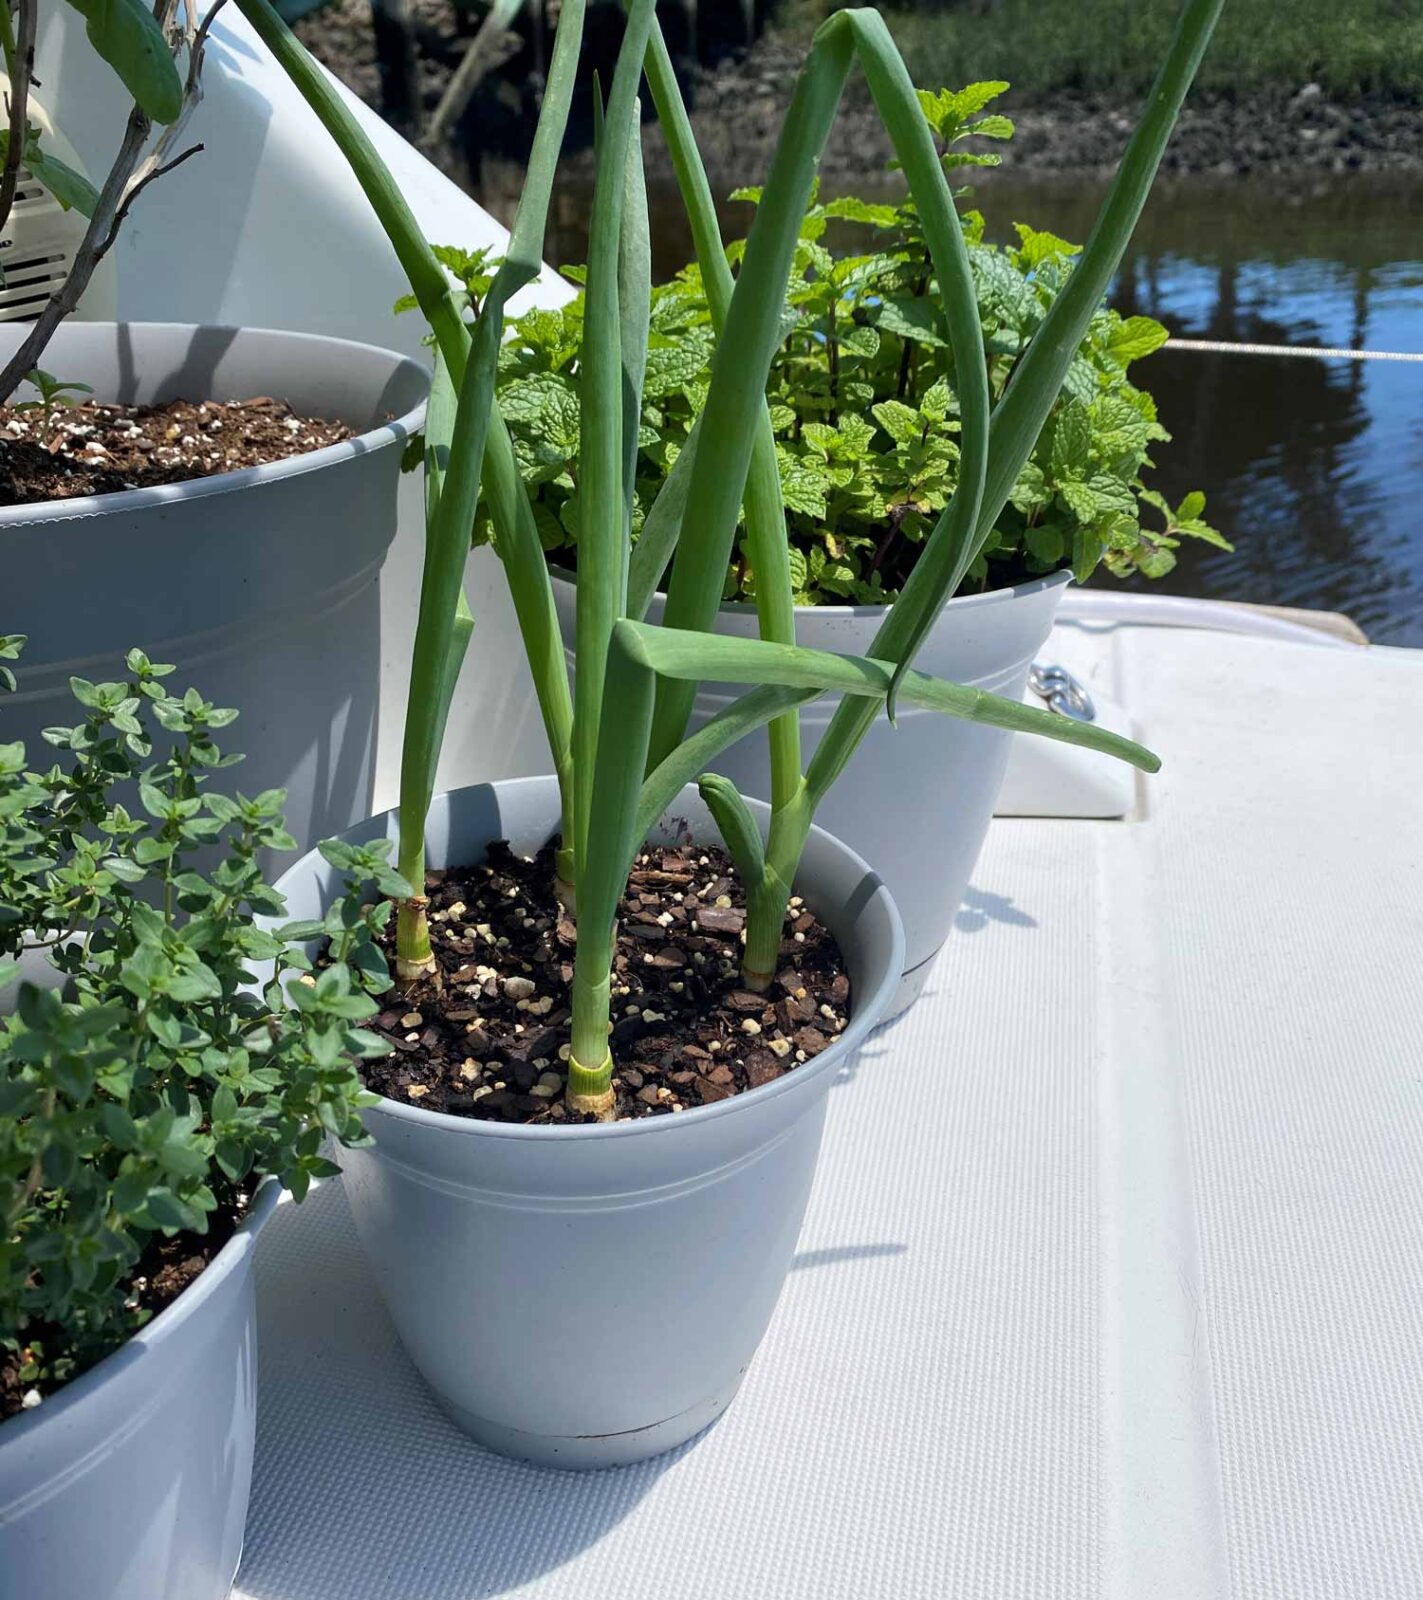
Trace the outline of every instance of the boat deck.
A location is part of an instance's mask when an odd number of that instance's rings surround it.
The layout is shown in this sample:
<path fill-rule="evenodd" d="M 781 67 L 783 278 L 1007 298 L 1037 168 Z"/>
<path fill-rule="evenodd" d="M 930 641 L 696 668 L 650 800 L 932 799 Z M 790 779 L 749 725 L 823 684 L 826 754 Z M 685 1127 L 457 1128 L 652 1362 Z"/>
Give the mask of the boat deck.
<path fill-rule="evenodd" d="M 643 1466 L 584 1476 L 543 1471 L 488 1456 L 446 1422 L 401 1351 L 356 1244 L 338 1182 L 278 1216 L 261 1246 L 261 1426 L 241 1600 L 462 1600 L 503 1594 L 562 1600 L 728 1600 L 805 1595 L 821 1600 L 1065 1597 L 1415 1600 L 1423 1590 L 1423 850 L 1414 799 L 1423 789 L 1423 658 L 1417 652 L 1328 648 L 1176 627 L 1060 626 L 1051 652 L 1124 707 L 1166 762 L 1127 820 L 996 819 L 957 928 L 917 1009 L 875 1034 L 833 1091 L 825 1152 L 796 1264 L 769 1334 L 730 1413 L 689 1447 Z M 675 1359 L 652 1330 L 627 1361 Z"/>

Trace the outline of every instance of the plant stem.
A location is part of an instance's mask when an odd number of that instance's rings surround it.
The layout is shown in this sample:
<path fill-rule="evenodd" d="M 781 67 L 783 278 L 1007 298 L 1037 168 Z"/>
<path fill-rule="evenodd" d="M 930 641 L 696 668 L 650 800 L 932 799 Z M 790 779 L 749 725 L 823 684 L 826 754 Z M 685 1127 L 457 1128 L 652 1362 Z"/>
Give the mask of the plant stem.
<path fill-rule="evenodd" d="M 711 190 L 661 30 L 654 25 L 646 62 L 647 79 L 663 130 L 692 233 L 715 331 L 721 338 L 735 284 L 722 244 Z M 755 576 L 755 601 L 761 638 L 795 644 L 796 627 L 785 518 L 774 434 L 763 398 L 762 415 L 755 434 L 743 502 L 749 555 Z M 792 714 L 777 718 L 768 728 L 772 807 L 788 804 L 800 785 L 802 764 L 799 717 Z"/>
<path fill-rule="evenodd" d="M 904 666 L 986 542 L 1058 396 L 1066 372 L 1131 236 L 1182 102 L 1209 39 L 1224 0 L 1189 0 L 1179 19 L 1173 41 L 1090 238 L 1064 288 L 1031 341 L 993 415 L 989 459 L 975 527 L 964 540 L 943 538 L 948 513 L 935 530 L 872 642 L 869 655 Z M 875 719 L 878 710 L 870 701 L 845 699 L 837 709 L 808 769 L 807 779 L 816 805 L 836 780 Z M 969 362 L 950 321 L 955 368 L 966 376 L 978 366 Z M 965 410 L 963 439 L 967 450 L 970 420 Z M 939 267 L 942 293 L 947 274 Z"/>
<path fill-rule="evenodd" d="M 793 879 L 811 819 L 803 784 L 787 805 L 772 812 L 768 843 L 764 848 L 757 825 L 731 780 L 711 772 L 698 778 L 698 786 L 746 888 L 748 904 L 747 934 L 740 972 L 745 988 L 763 993 L 772 983 L 778 966 L 781 936 Z"/>
<path fill-rule="evenodd" d="M 769 987 L 777 970 L 787 908 L 814 811 L 809 791 L 803 781 L 790 804 L 773 810 L 766 850 L 766 865 L 761 881 L 748 896 L 746 943 L 742 960 L 742 976 L 748 988 L 760 993 Z"/>
<path fill-rule="evenodd" d="M 42 1186 L 43 1170 L 43 1149 L 37 1149 L 33 1156 L 24 1181 L 6 1218 L 5 1231 L 8 1240 L 15 1225 L 23 1215 L 30 1201 Z M 53 1086 L 45 1091 L 34 1126 L 44 1127 L 52 1123 L 57 1103 L 57 1089 Z"/>
<path fill-rule="evenodd" d="M 430 941 L 428 923 L 428 897 L 421 893 L 398 903 L 396 926 L 396 977 L 398 985 L 405 987 L 421 981 L 438 983 L 439 972 Z M 411 830 L 412 847 L 407 860 L 403 849 L 398 871 L 410 882 L 424 886 L 424 831 Z"/>
<path fill-rule="evenodd" d="M 475 329 L 451 425 L 448 384 L 441 352 L 432 395 L 429 425 L 435 434 L 448 432 L 447 441 L 434 437 L 431 465 L 436 474 L 427 526 L 427 540 L 402 757 L 400 811 L 400 870 L 417 892 L 397 917 L 397 978 L 408 983 L 439 974 L 430 944 L 424 891 L 424 823 L 433 794 L 439 752 L 455 680 L 469 632 L 468 613 L 461 617 L 463 575 L 493 416 L 498 361 L 508 300 L 537 275 L 546 197 L 530 184 L 505 258 L 484 301 Z M 569 34 L 554 66 L 560 86 L 570 91 Z M 560 93 L 548 122 L 561 130 L 568 93 Z M 440 476 L 438 458 L 440 445 L 447 445 L 448 464 Z M 531 205 L 530 217 L 524 216 L 523 205 Z"/>
<path fill-rule="evenodd" d="M 624 417 L 620 279 L 622 224 L 628 189 L 629 144 L 634 137 L 638 87 L 653 15 L 653 0 L 634 0 L 629 11 L 602 128 L 590 230 L 580 377 L 581 403 L 579 463 L 580 489 L 576 623 L 577 673 L 574 686 L 573 761 L 574 804 L 572 845 L 580 899 L 587 862 L 596 755 L 605 708 L 604 683 L 609 641 L 615 623 L 626 614 L 629 529 L 625 501 Z"/>
<path fill-rule="evenodd" d="M 75 308 L 89 282 L 123 198 L 125 188 L 138 163 L 151 127 L 148 116 L 136 104 L 131 110 L 120 147 L 99 196 L 99 200 L 63 284 L 45 304 L 19 348 L 0 373 L 0 403 L 7 402 L 22 377 L 36 368 L 55 329 Z"/>
<path fill-rule="evenodd" d="M 345 158 L 397 256 L 434 337 L 455 390 L 462 390 L 472 341 L 456 293 L 392 175 L 338 91 L 266 0 L 238 0 L 240 9 L 326 129 Z M 509 434 L 496 403 L 491 399 L 483 460 L 482 487 L 520 628 L 563 801 L 564 839 L 572 839 L 571 700 L 567 669 L 547 565 Z M 545 100 L 506 262 L 538 269 L 555 163 L 563 135 L 582 36 L 584 0 L 564 0 Z M 480 312 L 481 324 L 491 311 L 488 296 Z"/>
<path fill-rule="evenodd" d="M 798 243 L 799 230 L 852 59 L 853 35 L 847 20 L 856 13 L 838 12 L 819 30 L 800 77 L 756 215 L 713 364 L 682 529 L 668 589 L 664 626 L 704 631 L 714 625 L 745 490 L 756 431 L 761 428 L 767 376 L 780 335 L 785 293 Z M 652 743 L 653 761 L 662 761 L 685 733 L 696 691 L 693 684 L 666 681 L 660 686 Z M 786 561 L 784 522 L 778 538 Z"/>
<path fill-rule="evenodd" d="M 827 314 L 829 406 L 827 420 L 834 427 L 838 421 L 839 357 L 836 314 L 836 299 L 833 291 Z"/>
<path fill-rule="evenodd" d="M 399 869 L 415 893 L 397 909 L 396 982 L 408 986 L 422 979 L 438 981 L 438 970 L 430 944 L 425 894 L 425 822 L 434 789 L 440 749 L 455 682 L 473 624 L 463 603 L 462 581 L 489 426 L 494 367 L 503 326 L 503 305 L 510 286 L 496 281 L 476 329 L 473 349 L 456 402 L 442 353 L 438 353 L 426 423 L 426 542 L 402 748 L 399 821 Z"/>
<path fill-rule="evenodd" d="M 208 24 L 217 9 L 215 5 L 202 26 L 193 27 L 191 11 L 183 28 L 174 23 L 178 0 L 160 0 L 153 10 L 166 36 L 176 37 L 175 52 L 186 42 L 188 65 L 179 114 L 160 136 L 152 152 L 143 156 L 153 124 L 136 102 L 132 107 L 120 148 L 99 195 L 96 206 L 61 287 L 48 299 L 23 342 L 0 374 L 0 403 L 7 402 L 20 380 L 37 366 L 58 325 L 73 312 L 89 285 L 97 265 L 111 249 L 134 201 L 146 186 L 202 150 L 199 144 L 168 160 L 167 154 L 201 97 L 200 75 Z"/>
<path fill-rule="evenodd" d="M 643 834 L 639 827 L 639 810 L 656 687 L 654 673 L 626 647 L 628 622 L 615 623 L 608 650 L 605 688 L 609 704 L 617 707 L 617 715 L 605 718 L 600 728 L 591 798 L 589 845 L 579 876 L 580 917 L 574 967 L 568 1095 L 569 1109 L 610 1115 L 613 1108 L 611 1034 L 611 972 L 615 944 L 617 907 Z"/>
<path fill-rule="evenodd" d="M 0 39 L 9 86 L 9 140 L 3 172 L 0 176 L 0 230 L 4 229 L 11 214 L 28 132 L 27 112 L 28 96 L 33 72 L 34 45 L 37 23 L 37 0 L 18 0 L 18 36 L 12 24 L 8 0 L 0 0 Z"/>
<path fill-rule="evenodd" d="M 901 335 L 902 347 L 896 394 L 900 400 L 904 400 L 909 388 L 913 356 L 913 341 Z M 926 294 L 932 275 L 932 264 L 927 255 L 922 274 L 915 287 L 915 299 L 921 298 Z"/>

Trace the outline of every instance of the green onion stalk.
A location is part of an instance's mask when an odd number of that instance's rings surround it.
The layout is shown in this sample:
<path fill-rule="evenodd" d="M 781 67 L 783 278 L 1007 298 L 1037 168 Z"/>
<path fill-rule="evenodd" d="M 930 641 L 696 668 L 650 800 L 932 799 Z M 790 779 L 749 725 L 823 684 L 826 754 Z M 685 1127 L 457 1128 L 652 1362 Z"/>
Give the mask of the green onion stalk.
<path fill-rule="evenodd" d="M 1188 0 L 1157 83 L 1087 247 L 992 413 L 974 283 L 948 180 L 903 61 L 877 11 L 838 11 L 814 36 L 735 281 L 721 246 L 712 198 L 651 0 L 632 0 L 606 107 L 597 104 L 597 161 L 582 347 L 575 689 L 570 690 L 547 565 L 494 390 L 507 299 L 538 273 L 552 177 L 566 126 L 583 20 L 583 0 L 565 3 L 523 198 L 503 266 L 472 325 L 393 182 L 342 101 L 264 0 L 238 2 L 342 149 L 396 250 L 431 330 L 437 361 L 426 437 L 427 539 L 402 769 L 399 867 L 413 885 L 424 882 L 424 824 L 453 689 L 472 625 L 460 586 L 477 500 L 483 494 L 527 650 L 563 804 L 560 892 L 578 910 L 567 1104 L 577 1112 L 612 1115 L 611 982 L 618 908 L 637 851 L 685 785 L 696 781 L 748 892 L 743 981 L 759 989 L 773 981 L 788 901 L 815 811 L 877 716 L 906 703 L 970 721 L 1073 743 L 1156 771 L 1157 757 L 1111 732 L 915 671 L 913 656 L 988 536 L 1059 392 L 1073 353 L 1122 255 L 1222 1 Z M 959 483 L 866 657 L 841 656 L 797 646 L 785 517 L 766 395 L 803 213 L 850 68 L 859 60 L 924 224 L 951 345 L 961 424 Z M 633 481 L 649 333 L 650 269 L 639 129 L 643 79 L 657 108 L 692 229 L 717 339 L 707 400 L 690 438 L 632 542 Z M 764 728 L 771 745 L 771 817 L 764 837 L 735 785 L 707 770 L 726 747 Z M 738 522 L 743 520 L 756 582 L 759 639 L 728 639 L 712 632 Z M 412 982 L 434 969 L 419 895 L 398 910 L 399 970 Z M 827 692 L 843 697 L 813 759 L 802 771 L 799 707 Z M 696 731 L 687 731 L 697 685 L 705 680 L 744 685 L 748 690 Z M 642 620 L 670 561 L 663 625 Z"/>
<path fill-rule="evenodd" d="M 503 262 L 471 328 L 464 307 L 393 178 L 335 86 L 266 0 L 241 0 L 241 10 L 341 150 L 395 251 L 431 333 L 436 359 L 425 431 L 426 541 L 401 764 L 399 871 L 417 892 L 397 905 L 396 976 L 402 986 L 439 981 L 428 929 L 425 877 L 425 825 L 451 702 L 474 624 L 461 584 L 478 497 L 482 491 L 498 532 L 499 550 L 533 676 L 552 760 L 564 803 L 564 846 L 556 861 L 572 903 L 572 698 L 540 537 L 506 427 L 492 399 L 508 301 L 539 274 L 553 180 L 576 83 L 586 0 L 565 0 L 520 207 Z"/>
<path fill-rule="evenodd" d="M 944 305 L 962 421 L 960 482 L 872 644 L 872 654 L 904 672 L 990 536 L 1061 389 L 1067 371 L 1130 240 L 1180 109 L 1218 19 L 1224 0 L 1189 0 L 1098 220 L 1066 287 L 1031 342 L 988 426 L 987 378 L 972 282 L 947 182 L 903 65 L 877 12 L 839 12 L 816 35 L 747 246 L 743 278 L 748 276 L 758 228 L 793 236 L 809 195 L 804 145 L 814 142 L 816 159 L 829 129 L 825 101 L 843 85 L 845 37 L 851 38 L 921 215 Z M 754 990 L 772 981 L 796 869 L 818 806 L 844 770 L 880 710 L 870 697 L 847 697 L 840 703 L 804 777 L 790 743 L 771 738 L 772 815 L 766 849 L 759 855 L 750 836 L 756 832 L 731 784 L 708 774 L 699 785 L 747 885 L 748 915 L 742 979 Z M 720 244 L 713 203 L 667 52 L 658 39 L 647 61 L 648 79 L 668 140 L 714 322 L 721 333 L 731 276 Z M 694 462 L 684 496 L 702 515 L 684 520 L 675 554 L 663 625 L 711 628 L 715 619 L 707 567 L 730 556 L 736 518 L 701 499 Z M 744 507 L 748 552 L 755 573 L 761 638 L 794 641 L 794 618 L 779 490 L 773 537 L 762 536 L 751 500 L 754 466 Z M 686 729 L 696 685 L 683 683 L 662 688 L 653 743 L 654 759 Z M 668 539 L 649 544 L 645 531 L 635 553 L 644 607 L 674 550 Z M 710 394 L 698 428 L 697 461 L 713 404 Z M 682 568 L 689 545 L 699 566 Z M 886 701 L 893 717 L 897 681 Z"/>

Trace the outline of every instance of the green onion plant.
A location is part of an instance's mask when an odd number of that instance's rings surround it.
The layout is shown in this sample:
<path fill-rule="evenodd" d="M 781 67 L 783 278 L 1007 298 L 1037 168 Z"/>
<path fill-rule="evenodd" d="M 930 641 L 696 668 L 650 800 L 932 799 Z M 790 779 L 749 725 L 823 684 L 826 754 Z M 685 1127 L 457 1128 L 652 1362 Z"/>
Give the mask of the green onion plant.
<path fill-rule="evenodd" d="M 338 143 L 396 250 L 433 338 L 436 373 L 425 438 L 427 537 L 402 766 L 399 871 L 418 891 L 424 882 L 424 825 L 451 694 L 473 623 L 460 589 L 478 498 L 483 495 L 524 640 L 561 794 L 560 892 L 578 920 L 567 1102 L 574 1111 L 611 1115 L 610 989 L 617 906 L 640 844 L 686 784 L 696 781 L 747 890 L 748 912 L 742 978 L 754 990 L 772 982 L 795 873 L 817 808 L 877 716 L 901 703 L 1092 748 L 1153 772 L 1160 763 L 1149 751 L 1106 730 L 914 671 L 914 655 L 990 533 L 1060 391 L 1070 362 L 1122 256 L 1223 0 L 1187 0 L 1156 83 L 1087 246 L 993 411 L 970 265 L 947 176 L 904 64 L 876 10 L 839 10 L 818 30 L 803 67 L 740 267 L 734 279 L 718 233 L 711 194 L 651 0 L 629 0 L 623 45 L 599 119 L 581 370 L 580 521 L 574 685 L 570 686 L 544 551 L 494 390 L 507 301 L 538 274 L 549 199 L 576 78 L 586 0 L 565 0 L 542 112 L 508 252 L 477 313 L 451 284 L 384 166 L 339 96 L 265 0 L 238 3 Z M 858 59 L 925 228 L 950 340 L 962 456 L 958 485 L 865 659 L 797 647 L 786 528 L 765 386 L 780 332 L 799 229 L 848 73 Z M 644 82 L 657 111 L 692 227 L 717 339 L 706 406 L 633 543 L 633 471 L 648 343 L 650 268 L 639 125 Z M 765 838 L 735 786 L 705 770 L 723 749 L 764 726 L 770 739 L 772 790 Z M 712 633 L 736 528 L 743 517 L 756 581 L 759 639 L 732 639 Z M 419 983 L 434 973 L 423 896 L 418 893 L 398 908 L 398 976 Z M 798 707 L 825 692 L 843 696 L 813 759 L 802 766 Z M 748 691 L 703 726 L 687 731 L 697 683 L 742 683 Z M 671 564 L 662 626 L 643 621 L 648 602 Z"/>

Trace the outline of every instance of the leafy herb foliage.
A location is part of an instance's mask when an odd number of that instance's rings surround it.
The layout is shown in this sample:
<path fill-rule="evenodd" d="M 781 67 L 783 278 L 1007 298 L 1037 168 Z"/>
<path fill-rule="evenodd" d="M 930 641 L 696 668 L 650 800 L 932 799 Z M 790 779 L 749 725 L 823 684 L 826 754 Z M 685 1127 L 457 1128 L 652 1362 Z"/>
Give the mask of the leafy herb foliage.
<path fill-rule="evenodd" d="M 885 205 L 847 196 L 822 203 L 816 196 L 806 213 L 787 301 L 784 334 L 768 383 L 797 604 L 886 603 L 894 599 L 958 481 L 958 405 L 942 301 L 913 201 Z M 1125 318 L 1104 306 L 1093 319 L 1063 389 L 988 544 L 968 572 L 968 587 L 997 587 L 1069 566 L 1082 582 L 1103 562 L 1113 574 L 1161 577 L 1172 569 L 1183 536 L 1227 546 L 1204 518 L 1204 497 L 1195 492 L 1174 508 L 1143 482 L 1153 444 L 1169 438 L 1150 395 L 1130 382 L 1129 367 L 1167 342 L 1166 328 L 1144 315 Z M 580 376 L 584 307 L 582 295 L 561 309 L 537 308 L 516 321 L 501 358 L 499 396 L 547 551 L 570 552 L 576 547 L 579 515 Z M 706 402 L 715 337 L 700 270 L 693 264 L 653 292 L 633 525 L 638 530 Z M 1013 246 L 986 242 L 981 212 L 963 213 L 995 402 L 1069 275 L 1079 246 L 1019 223 Z M 995 165 L 996 155 L 956 148 L 965 138 L 1007 140 L 1014 130 L 1008 117 L 986 110 L 1008 85 L 989 82 L 919 96 L 948 168 Z M 723 590 L 726 599 L 754 599 L 755 575 L 740 538 Z M 864 233 L 868 250 L 838 254 L 826 243 L 832 226 Z M 446 262 L 475 294 L 468 263 Z M 758 203 L 760 189 L 741 189 L 732 197 Z M 493 536 L 485 509 L 475 539 Z M 742 259 L 744 240 L 727 247 L 733 265 Z"/>
<path fill-rule="evenodd" d="M 285 904 L 264 881 L 258 853 L 295 847 L 282 822 L 282 790 L 247 798 L 209 786 L 214 776 L 240 758 L 221 753 L 213 737 L 236 717 L 190 690 L 178 698 L 162 682 L 172 670 L 133 650 L 125 682 L 71 681 L 85 720 L 45 733 L 62 757 L 46 769 L 29 766 L 22 743 L 0 744 L 0 1002 L 0 1281 L 0 1366 L 31 1403 L 113 1350 L 147 1319 L 134 1281 L 158 1235 L 203 1234 L 242 1206 L 259 1178 L 271 1174 L 300 1199 L 314 1178 L 337 1170 L 320 1153 L 324 1137 L 363 1144 L 361 1089 L 351 1059 L 383 1054 L 388 1046 L 361 1027 L 390 983 L 375 937 L 390 904 L 364 905 L 353 886 L 373 880 L 384 896 L 409 893 L 377 847 L 322 846 L 349 877 L 348 891 L 321 924 L 271 928 Z M 335 960 L 317 976 L 298 942 L 329 934 Z M 5 636 L 0 655 L 14 659 L 22 640 Z"/>

